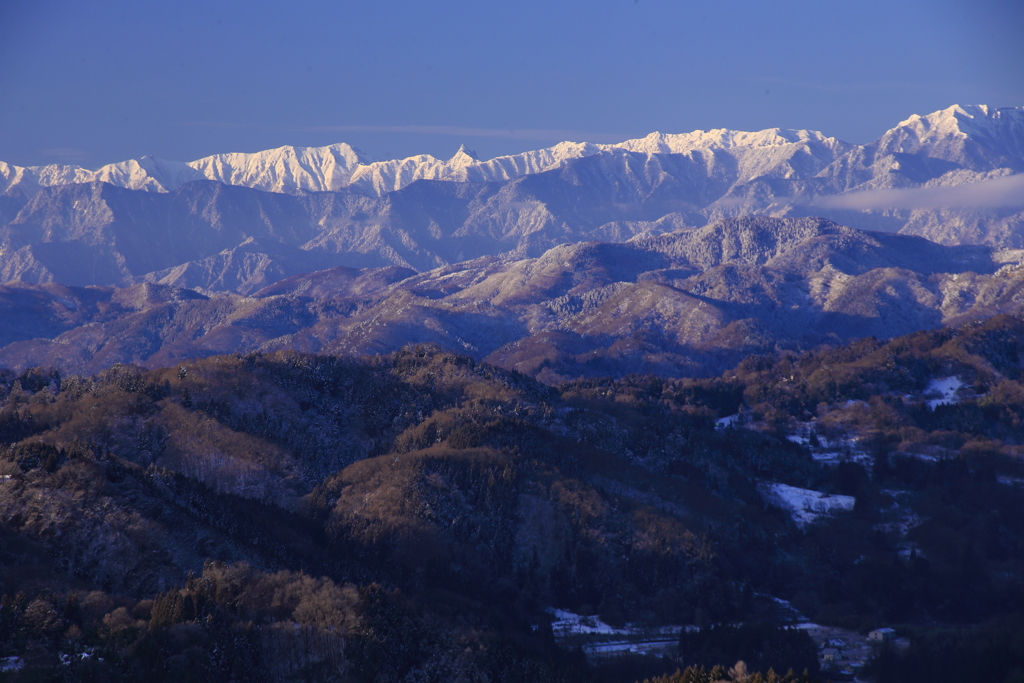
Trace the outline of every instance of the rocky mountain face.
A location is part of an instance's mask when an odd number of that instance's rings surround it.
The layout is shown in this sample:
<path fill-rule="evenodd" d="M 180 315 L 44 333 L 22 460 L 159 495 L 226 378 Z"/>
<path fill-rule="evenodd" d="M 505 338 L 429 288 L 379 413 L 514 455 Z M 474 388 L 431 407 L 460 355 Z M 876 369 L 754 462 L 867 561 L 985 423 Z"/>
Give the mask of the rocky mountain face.
<path fill-rule="evenodd" d="M 864 232 L 820 219 L 725 219 L 699 229 L 639 235 L 623 243 L 593 242 L 556 246 L 533 258 L 482 257 L 420 273 L 396 266 L 360 269 L 342 266 L 288 277 L 246 296 L 233 293 L 205 294 L 165 284 L 143 283 L 124 288 L 11 283 L 0 288 L 5 326 L 0 364 L 16 368 L 50 364 L 74 372 L 91 372 L 121 361 L 153 366 L 173 364 L 184 358 L 225 353 L 286 349 L 347 355 L 390 352 L 412 342 L 432 342 L 553 383 L 575 376 L 650 372 L 670 376 L 715 374 L 746 355 L 870 336 L 885 338 L 955 322 L 1022 310 L 1018 300 L 1024 281 L 1023 254 L 981 246 L 941 246 L 918 237 Z M 175 276 L 187 281 L 188 270 Z M 223 259 L 245 257 L 234 252 Z"/>

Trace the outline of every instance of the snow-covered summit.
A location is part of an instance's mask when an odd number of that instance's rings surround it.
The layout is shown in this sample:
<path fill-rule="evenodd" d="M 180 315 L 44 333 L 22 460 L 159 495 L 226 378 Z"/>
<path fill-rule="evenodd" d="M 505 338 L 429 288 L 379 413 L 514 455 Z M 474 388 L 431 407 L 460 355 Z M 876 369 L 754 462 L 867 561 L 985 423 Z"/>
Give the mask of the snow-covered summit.
<path fill-rule="evenodd" d="M 652 133 L 643 138 L 629 140 L 611 146 L 636 152 L 655 153 L 685 153 L 701 149 L 727 149 L 769 147 L 793 144 L 818 144 L 844 150 L 851 146 L 817 131 L 773 128 L 754 132 L 737 131 L 726 129 L 717 129 L 679 134 Z"/>
<path fill-rule="evenodd" d="M 235 153 L 215 155 L 187 163 L 160 159 L 149 156 L 106 165 L 94 171 L 73 165 L 51 165 L 35 167 L 19 167 L 0 162 L 0 192 L 20 193 L 30 197 L 42 187 L 67 184 L 100 181 L 131 189 L 162 192 L 171 191 L 190 181 L 207 179 L 269 191 L 280 192 L 316 191 L 338 189 L 348 185 L 353 171 L 369 162 L 361 152 L 344 143 L 334 145 L 308 148 L 287 146 L 254 153 Z"/>
<path fill-rule="evenodd" d="M 995 163 L 1024 171 L 1024 107 L 995 108 L 984 105 L 954 105 L 945 109 L 925 115 L 913 115 L 885 133 L 878 141 L 878 154 L 911 153 L 953 162 L 972 170 L 983 170 Z"/>
<path fill-rule="evenodd" d="M 944 137 L 972 137 L 983 136 L 1002 126 L 1016 122 L 1024 122 L 1024 108 L 994 108 L 987 105 L 963 105 L 955 104 L 947 108 L 925 115 L 914 115 L 899 123 L 893 130 L 913 131 L 921 142 Z"/>
<path fill-rule="evenodd" d="M 168 191 L 190 181 L 204 178 L 203 173 L 187 163 L 159 159 L 148 155 L 136 160 L 134 159 L 104 166 L 97 170 L 91 180 L 100 181 L 132 189 L 139 189 L 153 191 Z"/>
<path fill-rule="evenodd" d="M 448 164 L 454 166 L 468 166 L 479 162 L 479 157 L 475 151 L 467 149 L 463 143 L 459 148 L 455 155 L 449 160 Z"/>
<path fill-rule="evenodd" d="M 291 193 L 298 191 L 331 191 L 347 186 L 356 170 L 370 162 L 362 152 L 345 143 L 339 143 L 322 147 L 298 147 L 286 146 L 250 154 L 236 153 L 215 155 L 191 162 L 189 166 L 201 172 L 203 177 L 228 184 L 245 186 L 268 191 Z"/>

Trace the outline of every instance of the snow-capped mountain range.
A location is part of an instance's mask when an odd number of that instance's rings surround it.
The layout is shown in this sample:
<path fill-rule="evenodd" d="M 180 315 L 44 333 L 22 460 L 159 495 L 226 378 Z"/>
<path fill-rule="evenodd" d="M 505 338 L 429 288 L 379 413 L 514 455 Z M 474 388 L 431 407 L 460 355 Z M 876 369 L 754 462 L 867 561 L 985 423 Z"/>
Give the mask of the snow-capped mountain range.
<path fill-rule="evenodd" d="M 1024 107 L 996 109 L 983 105 L 955 106 L 924 116 L 913 115 L 868 145 L 851 145 L 816 131 L 781 129 L 745 132 L 720 129 L 679 134 L 655 133 L 613 145 L 566 141 L 548 148 L 481 161 L 463 147 L 448 161 L 427 155 L 373 162 L 358 150 L 345 143 L 313 148 L 285 147 L 253 153 L 218 154 L 187 163 L 146 157 L 110 164 L 92 171 L 72 164 L 22 167 L 0 162 L 0 192 L 28 197 L 44 186 L 99 181 L 130 189 L 167 192 L 189 181 L 205 179 L 267 191 L 285 193 L 335 191 L 346 187 L 374 197 L 403 187 L 418 180 L 427 179 L 463 182 L 500 182 L 561 167 L 570 160 L 601 154 L 615 155 L 625 153 L 695 155 L 707 161 L 709 167 L 726 159 L 735 163 L 738 182 L 761 177 L 843 179 L 840 191 L 894 186 L 877 177 L 895 169 L 883 167 L 893 155 L 910 154 L 957 164 L 961 169 L 981 174 L 969 177 L 975 181 L 990 176 L 994 170 L 1024 171 Z"/>
<path fill-rule="evenodd" d="M 1024 249 L 1024 108 L 998 108 L 958 105 L 924 116 L 911 116 L 868 145 L 852 145 L 813 131 L 773 129 L 751 133 L 720 129 L 675 135 L 658 133 L 612 145 L 564 142 L 549 148 L 483 161 L 463 148 L 446 162 L 427 155 L 374 163 L 345 143 L 319 148 L 288 147 L 251 154 L 222 154 L 183 164 L 144 157 L 91 171 L 73 166 L 17 167 L 0 163 L 0 281 L 53 282 L 81 285 L 123 285 L 147 280 L 208 291 L 250 292 L 292 275 L 335 266 L 362 267 L 394 266 L 422 271 L 483 256 L 534 257 L 557 245 L 587 241 L 625 242 L 639 235 L 698 228 L 712 221 L 742 216 L 821 217 L 856 228 L 916 235 L 947 245 L 984 244 L 998 248 Z"/>
<path fill-rule="evenodd" d="M 815 131 L 780 129 L 746 132 L 720 129 L 679 134 L 656 133 L 615 144 L 565 142 L 538 150 L 481 161 L 463 147 L 448 161 L 425 155 L 374 162 L 346 143 L 314 148 L 285 147 L 254 153 L 219 154 L 187 163 L 144 157 L 89 170 L 76 166 L 57 165 L 20 167 L 0 162 L 0 222 L 12 219 L 26 202 L 43 188 L 99 181 L 127 189 L 167 193 L 195 180 L 208 180 L 275 193 L 345 192 L 378 198 L 424 179 L 460 183 L 504 183 L 557 170 L 574 175 L 573 165 L 585 159 L 598 160 L 584 167 L 586 175 L 570 179 L 576 185 L 614 183 L 629 194 L 650 197 L 671 187 L 682 217 L 674 222 L 698 227 L 708 220 L 745 215 L 819 215 L 860 228 L 917 234 L 944 243 L 986 243 L 998 246 L 1024 247 L 1024 107 L 995 108 L 984 105 L 953 106 L 924 116 L 912 115 L 869 144 L 853 145 Z M 951 194 L 943 188 L 961 188 Z"/>
<path fill-rule="evenodd" d="M 719 129 L 681 134 L 652 133 L 646 137 L 615 144 L 597 144 L 585 142 L 562 142 L 552 147 L 483 161 L 463 146 L 447 161 L 426 154 L 388 161 L 373 161 L 346 143 L 307 148 L 287 146 L 254 153 L 220 154 L 185 163 L 146 156 L 89 170 L 72 164 L 22 167 L 0 162 L 0 191 L 30 197 L 42 187 L 99 181 L 130 189 L 165 192 L 173 190 L 190 181 L 206 179 L 273 192 L 289 193 L 335 191 L 348 188 L 376 197 L 423 179 L 463 182 L 500 182 L 561 167 L 568 161 L 603 153 L 686 154 L 715 151 L 734 157 L 741 168 L 739 175 L 743 180 L 756 177 L 802 154 L 815 162 L 801 164 L 801 171 L 820 170 L 854 146 L 814 131 L 773 129 L 750 133 Z"/>

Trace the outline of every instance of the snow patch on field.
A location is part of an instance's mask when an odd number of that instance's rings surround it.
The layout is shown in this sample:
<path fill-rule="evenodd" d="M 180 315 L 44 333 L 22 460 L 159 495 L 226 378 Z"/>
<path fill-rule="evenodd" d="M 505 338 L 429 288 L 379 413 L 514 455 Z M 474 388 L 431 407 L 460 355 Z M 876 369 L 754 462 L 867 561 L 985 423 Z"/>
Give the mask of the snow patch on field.
<path fill-rule="evenodd" d="M 739 417 L 739 414 L 736 414 L 721 418 L 716 420 L 716 427 L 719 429 L 725 429 L 736 425 L 736 423 Z"/>
<path fill-rule="evenodd" d="M 801 528 L 821 517 L 831 515 L 838 511 L 849 511 L 853 509 L 855 502 L 855 496 L 832 495 L 814 490 L 805 489 L 778 483 L 761 483 L 758 488 L 764 500 L 769 503 L 789 511 L 797 525 Z"/>
<path fill-rule="evenodd" d="M 24 662 L 19 656 L 11 656 L 0 659 L 0 672 L 7 672 L 18 671 L 24 668 Z"/>
<path fill-rule="evenodd" d="M 595 616 L 582 616 L 565 610 L 551 609 L 550 613 L 556 618 L 552 623 L 552 630 L 556 636 L 581 635 L 591 635 L 595 634 L 610 635 L 624 635 L 633 632 L 628 629 L 616 629 L 605 623 Z"/>
<path fill-rule="evenodd" d="M 664 655 L 670 655 L 677 651 L 680 633 L 685 629 L 689 630 L 696 627 L 686 627 L 674 625 L 655 627 L 646 627 L 629 624 L 622 628 L 615 628 L 605 623 L 595 616 L 583 616 L 562 609 L 550 608 L 546 610 L 555 618 L 551 625 L 556 642 L 580 647 L 589 659 L 602 659 L 630 653 Z"/>
<path fill-rule="evenodd" d="M 674 625 L 655 627 L 646 627 L 629 624 L 622 628 L 615 628 L 603 622 L 596 616 L 585 616 L 555 608 L 546 610 L 555 618 L 551 625 L 556 639 L 579 635 L 586 636 L 647 636 L 656 640 L 671 636 L 678 636 L 685 627 Z"/>
<path fill-rule="evenodd" d="M 929 384 L 925 391 L 925 396 L 939 396 L 927 400 L 927 405 L 933 410 L 940 405 L 951 405 L 959 402 L 958 392 L 964 387 L 964 384 L 958 376 L 934 379 Z"/>

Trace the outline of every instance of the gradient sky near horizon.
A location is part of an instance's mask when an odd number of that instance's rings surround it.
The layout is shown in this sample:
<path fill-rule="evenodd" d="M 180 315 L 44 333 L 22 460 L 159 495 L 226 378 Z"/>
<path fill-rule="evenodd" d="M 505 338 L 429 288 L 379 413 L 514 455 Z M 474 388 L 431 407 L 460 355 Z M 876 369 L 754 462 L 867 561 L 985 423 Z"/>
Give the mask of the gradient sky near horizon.
<path fill-rule="evenodd" d="M 811 128 L 853 143 L 869 142 L 903 119 L 957 103 L 1024 106 L 1024 4 L 1018 0 L 850 0 L 779 0 L 772 2 L 729 0 L 490 0 L 260 3 L 209 0 L 160 3 L 114 0 L 9 0 L 0 3 L 0 160 L 20 165 L 76 163 L 90 168 L 143 155 L 186 161 L 221 152 L 250 152 L 286 145 L 315 146 L 347 141 L 378 160 L 427 153 L 446 159 L 463 143 L 484 158 L 544 147 L 564 139 L 614 142 L 656 131 L 679 133 L 699 129 Z"/>

